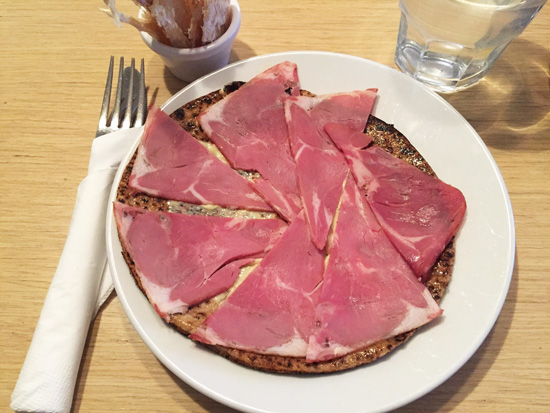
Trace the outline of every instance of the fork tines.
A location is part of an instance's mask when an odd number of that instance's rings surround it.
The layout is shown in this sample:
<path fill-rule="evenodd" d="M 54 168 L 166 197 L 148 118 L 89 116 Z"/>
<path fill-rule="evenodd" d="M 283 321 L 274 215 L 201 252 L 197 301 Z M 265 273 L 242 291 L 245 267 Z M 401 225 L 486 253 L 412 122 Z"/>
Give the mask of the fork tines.
<path fill-rule="evenodd" d="M 135 59 L 131 58 L 131 66 L 124 68 L 124 57 L 120 58 L 117 86 L 114 106 L 111 114 L 109 116 L 109 110 L 113 77 L 114 57 L 111 56 L 104 95 L 96 137 L 120 129 L 125 129 L 144 124 L 147 113 L 147 103 L 144 68 L 144 59 L 141 59 L 140 73 L 135 68 Z"/>

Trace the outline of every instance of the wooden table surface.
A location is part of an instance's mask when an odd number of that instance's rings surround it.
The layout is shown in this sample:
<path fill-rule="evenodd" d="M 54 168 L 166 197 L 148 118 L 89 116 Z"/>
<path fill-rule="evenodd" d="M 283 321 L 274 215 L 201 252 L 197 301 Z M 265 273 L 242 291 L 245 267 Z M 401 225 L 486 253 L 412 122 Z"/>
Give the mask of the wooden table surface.
<path fill-rule="evenodd" d="M 10 398 L 64 244 L 79 182 L 85 177 L 110 55 L 145 58 L 149 100 L 161 104 L 186 84 L 172 76 L 131 27 L 116 28 L 111 20 L 100 11 L 102 1 L 0 1 L 0 11 L 0 188 L 5 202 L 0 215 L 0 278 L 1 282 L 0 331 L 0 411 L 9 411 Z M 453 377 L 424 397 L 399 410 L 405 412 L 446 411 L 550 411 L 550 105 L 550 6 L 546 6 L 522 35 L 512 43 L 487 77 L 477 86 L 445 98 L 470 122 L 485 142 L 503 174 L 513 206 L 516 230 L 516 259 L 509 293 L 497 323 L 478 351 Z M 231 62 L 267 53 L 296 50 L 318 50 L 340 52 L 366 58 L 396 68 L 393 58 L 400 14 L 397 0 L 381 2 L 355 1 L 291 1 L 241 0 L 242 26 L 232 49 Z M 177 378 L 156 359 L 131 326 L 115 294 L 91 325 L 74 397 L 74 411 L 149 411 L 228 412 L 232 410 L 202 395 Z M 122 10 L 137 10 L 130 2 L 119 1 Z"/>

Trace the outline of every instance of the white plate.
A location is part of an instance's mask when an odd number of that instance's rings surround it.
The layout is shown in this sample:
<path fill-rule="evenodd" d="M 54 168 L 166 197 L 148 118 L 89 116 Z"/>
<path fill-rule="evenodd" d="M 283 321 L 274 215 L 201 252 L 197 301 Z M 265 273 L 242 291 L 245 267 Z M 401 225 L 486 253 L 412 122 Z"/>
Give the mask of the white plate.
<path fill-rule="evenodd" d="M 276 63 L 287 60 L 297 63 L 302 87 L 316 94 L 353 90 L 374 87 L 379 89 L 379 97 L 374 109 L 375 116 L 393 125 L 405 135 L 427 160 L 441 179 L 457 187 L 464 193 L 468 206 L 467 213 L 456 244 L 456 263 L 451 283 L 441 304 L 445 314 L 437 322 L 420 330 L 409 342 L 379 361 L 344 373 L 312 376 L 279 375 L 260 372 L 239 366 L 200 347 L 165 325 L 136 286 L 120 253 L 121 249 L 112 217 L 107 221 L 107 238 L 110 267 L 119 298 L 130 320 L 144 341 L 163 364 L 184 381 L 207 396 L 239 410 L 258 412 L 370 412 L 394 409 L 421 397 L 445 381 L 463 365 L 479 347 L 494 324 L 504 302 L 512 275 L 515 244 L 512 209 L 500 171 L 480 137 L 461 115 L 442 98 L 396 70 L 357 57 L 323 52 L 292 52 L 257 57 L 236 63 L 203 78 L 180 91 L 162 107 L 169 114 L 190 100 L 217 89 L 234 80 L 247 80 Z M 123 169 L 130 157 L 130 152 L 118 172 L 113 189 L 112 198 Z"/>

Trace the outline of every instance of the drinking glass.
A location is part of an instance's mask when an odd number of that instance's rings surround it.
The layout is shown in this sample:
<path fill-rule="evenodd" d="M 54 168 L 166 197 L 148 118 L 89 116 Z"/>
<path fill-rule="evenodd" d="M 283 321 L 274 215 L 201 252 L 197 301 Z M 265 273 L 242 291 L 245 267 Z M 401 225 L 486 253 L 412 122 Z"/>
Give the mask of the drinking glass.
<path fill-rule="evenodd" d="M 441 92 L 455 92 L 473 85 L 484 76 L 513 39 L 520 35 L 546 2 L 546 0 L 399 0 L 399 5 L 402 12 L 395 55 L 395 61 L 401 70 L 434 90 Z"/>

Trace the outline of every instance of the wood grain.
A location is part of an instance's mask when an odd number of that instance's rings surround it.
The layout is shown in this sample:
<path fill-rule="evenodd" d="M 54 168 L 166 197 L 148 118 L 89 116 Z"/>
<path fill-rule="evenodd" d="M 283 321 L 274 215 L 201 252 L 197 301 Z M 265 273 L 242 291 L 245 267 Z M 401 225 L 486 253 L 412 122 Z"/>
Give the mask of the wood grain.
<path fill-rule="evenodd" d="M 33 333 L 46 294 L 64 244 L 79 182 L 85 177 L 110 55 L 145 58 L 150 100 L 161 104 L 186 84 L 172 77 L 161 61 L 142 42 L 136 31 L 129 27 L 116 28 L 110 19 L 99 11 L 103 1 L 74 2 L 29 0 L 22 2 L 0 0 L 0 80 L 0 186 L 4 200 L 0 221 L 0 257 L 2 301 L 0 308 L 0 411 L 8 411 L 10 398 Z M 550 6 L 545 6 L 525 32 L 513 42 L 486 78 L 472 89 L 444 97 L 470 122 L 484 140 L 502 172 L 513 204 L 517 241 L 516 261 L 510 290 L 497 323 L 483 345 L 454 376 L 426 396 L 399 410 L 403 412 L 448 411 L 467 412 L 476 411 L 550 411 L 550 206 L 550 29 Z M 393 57 L 400 13 L 396 2 L 337 1 L 241 0 L 243 22 L 233 48 L 231 62 L 276 51 L 317 50 L 340 52 L 364 57 L 395 68 Z M 150 352 L 130 324 L 116 296 L 112 297 L 91 326 L 74 398 L 74 411 L 136 411 L 228 412 L 233 411 L 199 393 L 170 373 Z"/>

